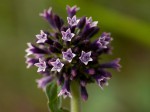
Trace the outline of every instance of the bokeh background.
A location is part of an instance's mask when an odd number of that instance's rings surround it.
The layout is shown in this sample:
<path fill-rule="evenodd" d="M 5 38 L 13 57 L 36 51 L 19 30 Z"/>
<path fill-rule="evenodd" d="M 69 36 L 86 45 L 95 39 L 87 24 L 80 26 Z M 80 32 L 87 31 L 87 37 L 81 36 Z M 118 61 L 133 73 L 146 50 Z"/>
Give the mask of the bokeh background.
<path fill-rule="evenodd" d="M 26 43 L 34 40 L 36 34 L 42 29 L 48 29 L 49 25 L 43 19 L 38 16 L 39 12 L 42 12 L 44 8 L 49 8 L 47 7 L 52 6 L 54 11 L 65 19 L 67 15 L 65 11 L 66 4 L 72 5 L 77 4 L 81 9 L 77 15 L 79 17 L 83 15 L 92 16 L 94 20 L 98 20 L 101 29 L 100 33 L 103 31 L 111 32 L 114 39 L 112 43 L 114 47 L 113 54 L 112 56 L 103 56 L 103 60 L 109 60 L 119 56 L 122 60 L 121 61 L 122 68 L 120 73 L 113 72 L 113 77 L 109 82 L 109 86 L 104 88 L 103 92 L 96 84 L 92 84 L 88 86 L 89 97 L 88 101 L 82 103 L 82 112 L 150 112 L 150 0 L 0 0 L 0 69 L 0 112 L 48 112 L 47 107 L 47 100 L 45 95 L 41 90 L 37 89 L 37 86 L 34 80 L 40 77 L 40 75 L 36 73 L 36 68 L 31 69 L 27 71 L 24 57 L 25 53 L 24 50 L 27 48 Z M 68 101 L 65 101 L 66 105 L 68 105 Z"/>

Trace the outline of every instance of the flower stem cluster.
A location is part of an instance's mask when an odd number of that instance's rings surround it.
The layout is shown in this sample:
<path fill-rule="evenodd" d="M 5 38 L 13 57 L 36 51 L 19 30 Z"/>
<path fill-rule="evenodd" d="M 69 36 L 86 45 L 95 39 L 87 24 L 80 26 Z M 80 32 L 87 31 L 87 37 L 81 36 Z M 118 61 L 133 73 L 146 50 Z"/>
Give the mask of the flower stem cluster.
<path fill-rule="evenodd" d="M 120 59 L 116 59 L 112 61 L 105 63 L 101 63 L 101 58 L 102 54 L 108 54 L 111 52 L 111 48 L 110 43 L 112 40 L 110 33 L 103 32 L 94 42 L 91 38 L 98 33 L 99 29 L 97 25 L 99 21 L 93 21 L 91 17 L 84 17 L 78 18 L 75 13 L 80 9 L 74 5 L 73 7 L 67 6 L 67 10 L 68 16 L 66 19 L 68 24 L 64 24 L 64 20 L 54 13 L 53 14 L 52 8 L 47 9 L 49 10 L 44 10 L 44 12 L 40 14 L 50 25 L 52 30 L 51 31 L 45 31 L 41 30 L 40 33 L 35 36 L 36 38 L 34 43 L 27 43 L 28 47 L 26 50 L 27 54 L 26 55 L 26 59 L 27 67 L 35 66 L 39 69 L 36 71 L 42 74 L 42 78 L 37 80 L 38 87 L 45 90 L 46 85 L 53 80 L 57 80 L 57 82 L 62 88 L 57 96 L 64 96 L 64 98 L 68 96 L 72 97 L 70 90 L 70 85 L 73 80 L 79 83 L 83 100 L 87 100 L 88 96 L 88 93 L 86 89 L 86 84 L 96 82 L 102 89 L 104 85 L 108 85 L 108 81 L 111 77 L 111 73 L 107 71 L 107 68 L 111 68 L 119 70 L 120 66 L 119 63 Z"/>

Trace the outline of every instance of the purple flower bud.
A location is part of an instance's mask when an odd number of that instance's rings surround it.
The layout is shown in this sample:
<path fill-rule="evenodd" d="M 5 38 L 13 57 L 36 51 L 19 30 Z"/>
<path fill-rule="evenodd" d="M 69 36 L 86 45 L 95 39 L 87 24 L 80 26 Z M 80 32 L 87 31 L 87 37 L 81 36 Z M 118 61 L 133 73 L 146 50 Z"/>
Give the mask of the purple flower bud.
<path fill-rule="evenodd" d="M 50 76 L 44 76 L 46 77 L 42 77 L 41 79 L 36 80 L 36 81 L 38 84 L 38 88 L 42 88 L 44 91 L 46 86 L 49 82 L 51 82 L 53 78 Z"/>
<path fill-rule="evenodd" d="M 106 63 L 100 65 L 101 68 L 113 68 L 119 71 L 120 71 L 121 65 L 119 64 L 120 60 L 120 58 L 119 58 L 117 59 L 116 59 L 110 62 Z"/>
<path fill-rule="evenodd" d="M 86 22 L 86 17 L 82 17 L 79 22 L 78 25 L 78 26 L 81 30 L 84 26 Z"/>
<path fill-rule="evenodd" d="M 87 73 L 91 75 L 94 75 L 96 73 L 95 69 L 91 68 L 87 70 Z"/>
<path fill-rule="evenodd" d="M 53 17 L 52 8 L 50 7 L 47 11 L 45 8 L 44 12 L 39 14 L 39 15 L 43 17 L 55 28 L 56 26 L 55 25 L 55 21 L 54 23 Z"/>
<path fill-rule="evenodd" d="M 110 42 L 111 40 L 112 42 L 112 38 L 110 37 L 110 33 L 108 33 L 104 32 L 101 36 L 97 42 L 98 45 L 102 48 L 107 48 L 107 46 Z"/>
<path fill-rule="evenodd" d="M 47 18 L 51 15 L 52 11 L 52 10 L 51 6 L 47 11 L 45 8 L 44 12 L 39 14 L 41 16 Z"/>
<path fill-rule="evenodd" d="M 72 60 L 76 55 L 73 53 L 72 52 L 71 48 L 69 48 L 66 52 L 62 52 L 63 56 L 63 59 L 68 61 L 70 63 Z"/>
<path fill-rule="evenodd" d="M 64 65 L 65 64 L 61 63 L 59 57 L 56 61 L 52 62 L 49 63 L 54 67 L 50 70 L 52 71 L 56 71 L 60 72 Z"/>
<path fill-rule="evenodd" d="M 76 68 L 74 68 L 71 70 L 71 74 L 74 78 L 77 74 L 77 72 Z"/>
<path fill-rule="evenodd" d="M 59 16 L 55 15 L 54 16 L 54 20 L 56 27 L 60 30 L 64 23 L 63 21 Z"/>
<path fill-rule="evenodd" d="M 37 59 L 32 58 L 28 57 L 26 57 L 26 60 L 27 68 L 29 68 L 34 65 L 34 64 L 39 62 L 39 60 Z"/>
<path fill-rule="evenodd" d="M 75 16 L 71 17 L 73 18 L 67 17 L 68 23 L 70 26 L 76 26 L 78 24 L 80 20 L 78 19 L 76 19 L 76 14 Z"/>
<path fill-rule="evenodd" d="M 69 17 L 73 17 L 80 8 L 79 9 L 76 5 L 72 7 L 71 7 L 67 5 L 66 10 L 67 8 L 67 12 L 69 16 Z"/>
<path fill-rule="evenodd" d="M 43 49 L 41 48 L 43 47 L 39 48 L 34 45 L 30 43 L 27 43 L 28 47 L 25 51 L 26 52 L 27 52 L 26 56 L 28 56 L 34 54 L 46 54 L 48 52 Z M 40 46 L 39 45 L 39 47 L 40 47 Z"/>
<path fill-rule="evenodd" d="M 28 56 L 34 53 L 30 50 L 34 49 L 34 47 L 31 43 L 27 43 L 28 47 L 25 51 L 27 52 L 26 56 Z"/>
<path fill-rule="evenodd" d="M 45 42 L 47 39 L 47 34 L 42 31 L 44 30 L 41 30 L 41 33 L 37 35 L 36 36 L 37 40 L 38 39 L 36 43 L 45 43 Z"/>
<path fill-rule="evenodd" d="M 35 63 L 34 65 L 38 67 L 38 68 L 37 72 L 45 71 L 47 66 L 45 61 L 40 58 L 39 59 L 39 63 Z"/>
<path fill-rule="evenodd" d="M 65 99 L 68 95 L 71 99 L 72 97 L 72 96 L 70 92 L 70 84 L 69 80 L 65 80 L 64 84 L 61 90 L 58 95 L 58 96 L 62 96 L 62 94 Z"/>
<path fill-rule="evenodd" d="M 86 65 L 87 65 L 89 61 L 93 61 L 94 60 L 90 57 L 91 55 L 91 51 L 87 52 L 87 53 L 83 51 L 82 52 L 82 53 L 80 57 L 78 58 Z"/>
<path fill-rule="evenodd" d="M 71 33 L 70 27 L 69 30 L 68 28 L 66 32 L 62 31 L 61 30 L 62 35 L 62 39 L 65 41 L 71 41 L 71 39 L 76 35 L 73 33 Z"/>
<path fill-rule="evenodd" d="M 86 88 L 86 87 L 81 85 L 81 96 L 84 101 L 86 101 L 88 98 L 88 94 Z"/>

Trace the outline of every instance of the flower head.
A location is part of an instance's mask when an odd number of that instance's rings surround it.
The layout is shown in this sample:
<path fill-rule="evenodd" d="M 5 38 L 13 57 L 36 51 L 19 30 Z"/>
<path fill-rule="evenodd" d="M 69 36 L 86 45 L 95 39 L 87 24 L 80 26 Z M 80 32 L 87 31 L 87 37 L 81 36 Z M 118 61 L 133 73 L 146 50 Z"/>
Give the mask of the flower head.
<path fill-rule="evenodd" d="M 111 73 L 106 70 L 110 68 L 117 70 L 122 66 L 119 64 L 120 60 L 119 58 L 109 62 L 103 63 L 101 56 L 104 54 L 108 54 L 112 51 L 111 46 L 111 39 L 110 33 L 103 32 L 102 35 L 93 41 L 92 37 L 99 32 L 99 28 L 97 25 L 99 21 L 92 21 L 92 17 L 83 17 L 79 18 L 75 15 L 79 9 L 76 5 L 72 7 L 68 6 L 66 7 L 68 15 L 67 19 L 67 23 L 65 25 L 63 20 L 52 11 L 52 7 L 47 10 L 43 10 L 45 11 L 39 15 L 46 19 L 50 25 L 50 30 L 46 31 L 41 30 L 40 34 L 36 35 L 36 43 L 27 43 L 28 47 L 26 50 L 26 54 L 25 59 L 26 57 L 27 68 L 34 66 L 38 67 L 37 73 L 38 72 L 42 74 L 42 78 L 37 80 L 38 86 L 43 89 L 53 80 L 56 80 L 57 84 L 62 87 L 57 96 L 70 97 L 70 99 L 72 95 L 70 89 L 70 84 L 74 81 L 78 82 L 80 86 L 81 94 L 82 98 L 84 101 L 88 99 L 88 93 L 86 87 L 87 84 L 96 82 L 102 89 L 104 85 L 108 85 L 108 80 L 112 77 Z"/>

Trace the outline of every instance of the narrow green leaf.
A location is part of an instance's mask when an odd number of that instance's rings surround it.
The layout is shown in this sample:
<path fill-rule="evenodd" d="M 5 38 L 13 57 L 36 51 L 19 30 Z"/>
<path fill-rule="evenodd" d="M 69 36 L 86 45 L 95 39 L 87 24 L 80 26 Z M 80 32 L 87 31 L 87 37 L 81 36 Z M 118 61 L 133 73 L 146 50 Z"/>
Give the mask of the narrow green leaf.
<path fill-rule="evenodd" d="M 57 87 L 56 83 L 52 82 L 54 83 L 50 83 L 47 87 L 46 89 L 46 93 L 48 100 L 48 106 L 50 111 L 53 112 L 61 112 L 59 108 L 60 108 L 60 98 L 56 95 L 58 95 L 57 92 Z"/>

